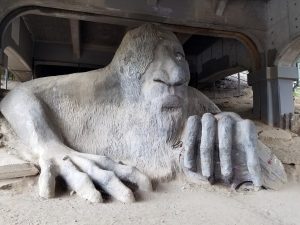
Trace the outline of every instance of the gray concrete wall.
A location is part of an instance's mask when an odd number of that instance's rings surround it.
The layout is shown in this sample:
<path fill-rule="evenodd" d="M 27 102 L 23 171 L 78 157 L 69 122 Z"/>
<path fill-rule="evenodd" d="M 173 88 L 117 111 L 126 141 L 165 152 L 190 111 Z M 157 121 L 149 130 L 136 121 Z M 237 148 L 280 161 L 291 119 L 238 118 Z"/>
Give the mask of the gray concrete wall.
<path fill-rule="evenodd" d="M 89 13 L 89 15 L 81 15 L 82 20 L 89 20 L 91 14 L 96 15 L 107 15 L 125 18 L 129 17 L 143 23 L 146 21 L 158 22 L 204 28 L 226 31 L 239 32 L 244 34 L 253 39 L 257 46 L 263 46 L 264 40 L 264 36 L 267 26 L 266 9 L 267 5 L 265 1 L 258 0 L 246 1 L 228 1 L 228 2 L 222 14 L 217 15 L 218 0 L 188 0 L 184 1 L 178 0 L 151 1 L 129 0 L 125 1 L 119 0 L 101 1 L 93 0 L 88 2 L 76 0 L 63 1 L 57 0 L 18 0 L 12 1 L 0 0 L 0 21 L 8 14 L 21 7 L 32 6 L 47 7 L 72 11 Z M 60 16 L 63 16 L 63 13 L 56 13 Z M 131 21 L 133 26 L 137 22 Z M 111 19 L 106 22 L 113 22 Z"/>
<path fill-rule="evenodd" d="M 6 51 L 8 47 L 12 49 L 17 53 L 12 56 L 9 60 L 9 65 L 11 70 L 19 74 L 21 78 L 27 80 L 31 78 L 32 65 L 33 49 L 34 47 L 30 32 L 28 30 L 24 22 L 21 18 L 17 18 L 13 23 L 9 25 L 3 39 L 3 49 L 6 54 L 10 51 Z"/>
<path fill-rule="evenodd" d="M 114 52 L 99 51 L 91 49 L 84 49 L 81 54 L 81 57 L 78 59 L 75 58 L 73 53 L 72 46 L 67 44 L 57 43 L 52 43 L 52 44 L 40 42 L 36 42 L 34 50 L 35 61 L 44 61 L 45 63 L 50 62 L 56 62 L 59 66 L 59 64 L 71 62 L 79 64 L 89 64 L 101 67 L 105 66 L 109 64 L 114 54 Z"/>
<path fill-rule="evenodd" d="M 209 61 L 214 60 L 218 61 L 219 60 L 223 58 L 228 57 L 228 62 L 226 62 L 226 68 L 229 68 L 237 66 L 241 66 L 246 68 L 250 70 L 254 67 L 253 63 L 251 60 L 249 53 L 246 48 L 246 47 L 236 40 L 232 39 L 221 39 L 215 43 L 200 54 L 196 56 L 197 66 L 197 73 L 200 74 L 203 72 L 203 68 Z M 218 65 L 215 65 L 215 68 L 218 68 Z M 222 69 L 226 69 L 224 68 L 219 68 Z"/>
<path fill-rule="evenodd" d="M 247 70 L 251 71 L 255 70 L 255 64 L 251 58 L 250 54 L 247 48 L 240 42 L 234 39 L 220 39 L 217 41 L 198 55 L 189 55 L 188 58 L 192 75 L 197 77 L 197 80 L 200 84 L 206 82 L 212 82 L 241 71 Z"/>
<path fill-rule="evenodd" d="M 272 0 L 268 1 L 267 8 L 267 25 L 268 29 L 266 37 L 266 45 L 267 57 L 275 58 L 273 60 L 269 60 L 270 62 L 269 66 L 275 65 L 284 66 L 295 66 L 295 61 L 299 54 L 300 48 L 300 44 L 295 42 L 299 41 L 300 33 L 300 0 L 288 0 L 284 1 L 280 0 Z M 275 53 L 275 57 L 271 56 Z"/>

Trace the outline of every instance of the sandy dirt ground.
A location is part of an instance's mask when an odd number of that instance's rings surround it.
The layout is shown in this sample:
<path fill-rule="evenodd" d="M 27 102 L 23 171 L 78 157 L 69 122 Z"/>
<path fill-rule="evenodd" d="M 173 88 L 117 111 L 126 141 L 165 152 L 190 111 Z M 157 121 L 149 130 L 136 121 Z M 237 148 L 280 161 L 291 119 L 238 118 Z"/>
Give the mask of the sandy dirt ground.
<path fill-rule="evenodd" d="M 88 225 L 99 224 L 111 225 L 116 224 L 131 224 L 135 225 L 148 224 L 187 224 L 191 225 L 196 224 L 230 225 L 235 224 L 281 224 L 300 224 L 300 185 L 299 180 L 300 168 L 300 137 L 291 132 L 267 126 L 255 120 L 259 139 L 272 149 L 277 156 L 283 161 L 289 176 L 289 182 L 279 191 L 268 190 L 252 191 L 241 191 L 237 192 L 227 187 L 205 185 L 201 186 L 187 183 L 182 179 L 167 183 L 158 184 L 154 192 L 148 193 L 136 193 L 137 202 L 130 204 L 125 204 L 109 199 L 104 204 L 92 204 L 68 192 L 59 192 L 57 198 L 45 200 L 38 197 L 37 184 L 37 177 L 20 179 L 16 183 L 0 188 L 0 225 L 23 224 L 41 225 L 46 224 L 84 224 Z M 243 88 L 241 97 L 221 96 L 214 95 L 216 103 L 225 111 L 236 111 L 246 118 L 251 118 L 252 103 L 251 99 L 252 95 L 251 89 Z M 0 145 L 2 151 L 7 147 L 4 140 Z"/>
<path fill-rule="evenodd" d="M 73 195 L 65 194 L 56 198 L 48 200 L 40 199 L 37 195 L 36 187 L 32 182 L 24 181 L 23 185 L 19 184 L 7 190 L 0 190 L 0 224 L 30 224 L 34 225 L 51 224 L 73 224 L 96 225 L 103 224 L 108 225 L 117 224 L 132 225 L 151 224 L 191 224 L 203 224 L 222 225 L 243 224 L 247 225 L 252 224 L 273 224 L 277 225 L 290 224 L 299 224 L 300 220 L 300 186 L 296 184 L 289 184 L 279 191 L 263 190 L 256 192 L 233 192 L 229 189 L 224 187 L 211 187 L 191 185 L 187 184 L 183 181 L 178 181 L 169 183 L 159 184 L 155 192 L 149 193 L 143 193 L 137 202 L 130 204 L 125 204 L 118 202 L 109 200 L 105 203 L 99 204 L 91 204 Z"/>

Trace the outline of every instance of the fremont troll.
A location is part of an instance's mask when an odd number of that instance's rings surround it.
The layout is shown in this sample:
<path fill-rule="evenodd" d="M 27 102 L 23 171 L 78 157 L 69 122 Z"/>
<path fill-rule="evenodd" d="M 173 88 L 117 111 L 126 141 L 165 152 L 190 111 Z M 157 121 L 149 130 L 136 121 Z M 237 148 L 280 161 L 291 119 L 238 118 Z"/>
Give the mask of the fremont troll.
<path fill-rule="evenodd" d="M 157 25 L 148 24 L 127 32 L 111 63 L 103 69 L 82 73 L 42 78 L 23 83 L 11 91 L 1 102 L 1 112 L 24 144 L 30 148 L 30 153 L 40 166 L 39 189 L 40 196 L 47 198 L 55 196 L 55 181 L 57 176 L 62 177 L 70 188 L 80 196 L 92 202 L 102 202 L 102 196 L 95 187 L 94 182 L 106 192 L 118 200 L 125 202 L 134 202 L 133 192 L 122 181 L 134 183 L 142 190 L 152 190 L 152 181 L 168 180 L 182 173 L 194 182 L 209 182 L 220 181 L 224 183 L 237 185 L 245 181 L 251 181 L 255 187 L 261 187 L 263 183 L 263 173 L 258 153 L 256 128 L 251 121 L 242 119 L 234 113 L 221 113 L 217 106 L 199 91 L 188 86 L 190 76 L 189 69 L 182 46 L 174 34 Z"/>

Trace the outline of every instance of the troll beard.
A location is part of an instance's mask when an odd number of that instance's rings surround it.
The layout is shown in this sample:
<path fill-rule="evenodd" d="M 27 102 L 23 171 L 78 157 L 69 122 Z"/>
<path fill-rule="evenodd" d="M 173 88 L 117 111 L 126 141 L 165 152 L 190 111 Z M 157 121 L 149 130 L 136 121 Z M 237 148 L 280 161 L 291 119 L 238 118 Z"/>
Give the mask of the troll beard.
<path fill-rule="evenodd" d="M 174 108 L 170 107 L 164 107 L 159 103 L 152 102 L 142 106 L 143 115 L 141 119 L 143 120 L 145 125 L 144 127 L 156 136 L 160 137 L 160 139 L 167 144 L 173 145 L 179 141 L 185 120 L 185 114 L 184 107 L 178 107 Z"/>
<path fill-rule="evenodd" d="M 165 142 L 172 145 L 176 144 L 180 139 L 183 123 L 183 110 L 181 109 L 178 109 L 174 110 L 163 110 L 159 113 L 153 115 L 155 121 L 156 120 L 158 134 L 163 138 L 164 138 Z"/>
<path fill-rule="evenodd" d="M 140 105 L 132 108 L 138 114 L 131 115 L 134 117 L 134 124 L 131 125 L 130 130 L 127 130 L 129 147 L 131 153 L 129 156 L 130 161 L 143 172 L 153 179 L 158 180 L 164 180 L 173 177 L 179 171 L 178 156 L 175 152 L 172 146 L 179 142 L 181 137 L 181 133 L 183 129 L 184 119 L 184 112 L 183 108 L 177 108 L 173 110 L 164 110 L 158 109 L 155 105 L 147 106 L 143 105 L 143 106 Z M 142 107 L 139 111 L 136 107 Z"/>

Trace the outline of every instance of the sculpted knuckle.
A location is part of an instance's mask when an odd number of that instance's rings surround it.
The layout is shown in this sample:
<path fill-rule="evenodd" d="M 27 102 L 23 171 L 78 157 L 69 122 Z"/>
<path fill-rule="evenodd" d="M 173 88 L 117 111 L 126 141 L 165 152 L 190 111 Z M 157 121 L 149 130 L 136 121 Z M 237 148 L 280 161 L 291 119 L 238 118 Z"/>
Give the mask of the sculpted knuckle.
<path fill-rule="evenodd" d="M 251 126 L 255 124 L 254 123 L 252 120 L 248 119 L 244 119 L 243 121 L 246 125 L 247 124 Z"/>
<path fill-rule="evenodd" d="M 115 171 L 118 176 L 128 176 L 130 173 L 130 168 L 126 165 L 121 164 L 117 164 L 112 171 Z"/>
<path fill-rule="evenodd" d="M 190 116 L 188 119 L 187 123 L 193 123 L 191 124 L 195 123 L 198 123 L 200 118 L 198 115 L 192 115 L 194 116 Z"/>
<path fill-rule="evenodd" d="M 149 177 L 144 174 L 141 174 L 141 182 L 143 182 L 143 183 L 151 185 L 151 180 L 148 178 Z"/>
<path fill-rule="evenodd" d="M 214 116 L 210 113 L 204 113 L 202 117 L 202 120 L 210 120 L 214 118 Z"/>
<path fill-rule="evenodd" d="M 106 185 L 112 182 L 112 181 L 117 179 L 116 174 L 115 176 L 114 172 L 110 171 L 107 171 L 104 176 L 103 179 L 103 184 Z"/>
<path fill-rule="evenodd" d="M 231 125 L 233 121 L 231 117 L 229 116 L 225 116 L 221 118 L 218 122 L 218 124 L 221 124 L 226 126 L 227 125 Z"/>
<path fill-rule="evenodd" d="M 130 175 L 135 172 L 136 168 L 132 166 L 125 166 L 124 171 L 126 171 L 126 173 Z"/>
<path fill-rule="evenodd" d="M 206 113 L 202 116 L 201 123 L 202 121 L 202 126 L 206 129 L 213 129 L 216 125 L 216 120 L 214 116 L 210 113 Z"/>
<path fill-rule="evenodd" d="M 78 174 L 78 178 L 82 184 L 86 184 L 86 183 L 90 182 L 90 179 L 88 175 L 84 173 L 80 172 Z"/>
<path fill-rule="evenodd" d="M 48 173 L 52 174 L 55 173 L 56 169 L 56 166 L 53 159 L 45 158 L 47 159 L 40 158 L 39 161 L 39 165 L 42 173 Z"/>
<path fill-rule="evenodd" d="M 97 168 L 96 164 L 94 162 L 90 161 L 89 160 L 86 164 L 86 169 L 87 167 L 86 171 L 87 170 L 89 174 L 94 174 L 96 172 Z"/>
<path fill-rule="evenodd" d="M 111 159 L 107 156 L 99 156 L 98 159 L 100 161 L 111 161 Z"/>

